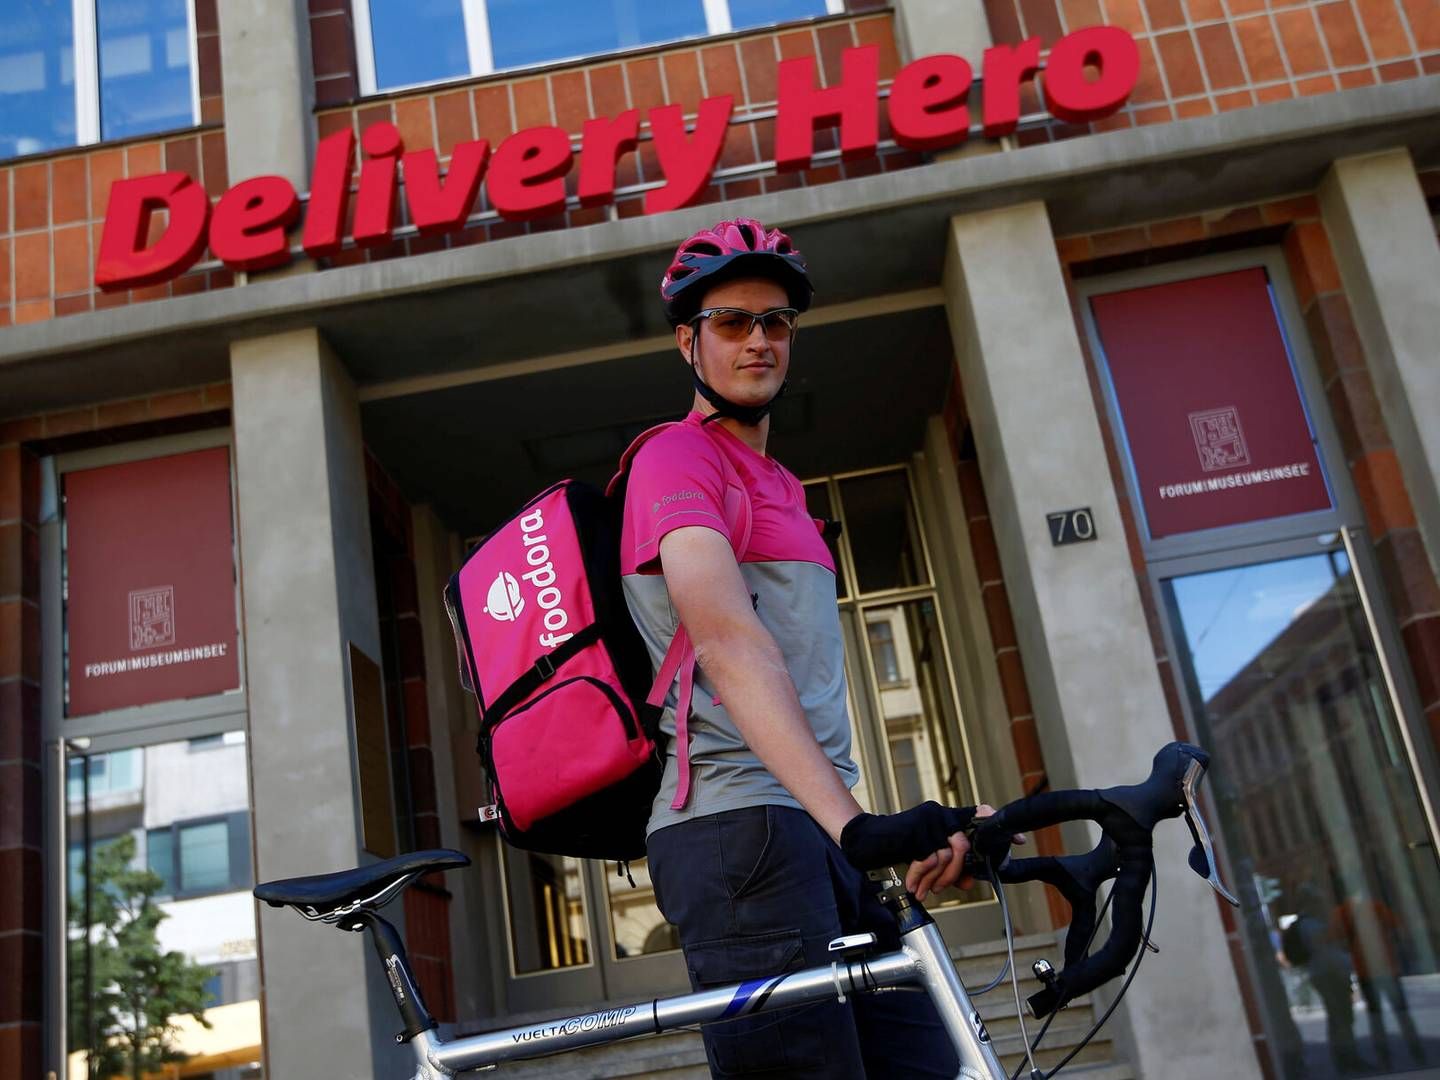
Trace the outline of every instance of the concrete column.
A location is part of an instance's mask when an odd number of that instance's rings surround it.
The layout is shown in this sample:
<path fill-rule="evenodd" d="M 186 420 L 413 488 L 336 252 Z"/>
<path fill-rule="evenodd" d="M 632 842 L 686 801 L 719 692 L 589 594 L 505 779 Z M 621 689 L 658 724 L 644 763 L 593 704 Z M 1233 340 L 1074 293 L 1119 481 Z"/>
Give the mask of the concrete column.
<path fill-rule="evenodd" d="M 217 5 L 220 33 L 228 175 L 231 184 L 259 175 L 280 175 L 291 181 L 299 192 L 308 191 L 310 166 L 315 138 L 313 121 L 314 85 L 307 0 L 221 0 Z"/>
<path fill-rule="evenodd" d="M 350 642 L 378 661 L 381 654 L 358 405 L 353 382 L 315 329 L 307 329 L 237 342 L 231 351 L 254 837 L 258 881 L 350 868 L 366 860 L 361 844 L 348 657 Z M 267 1076 L 360 1078 L 406 1074 L 405 1055 L 392 1042 L 400 1022 L 368 939 L 306 922 L 292 910 L 259 908 Z M 398 904 L 391 921 L 404 927 Z"/>
<path fill-rule="evenodd" d="M 1071 310 L 1045 207 L 1038 202 L 951 219 L 944 284 L 952 335 L 1048 770 L 1054 787 L 1097 787 L 1141 781 L 1148 774 L 1153 753 L 1173 736 Z M 1212 893 L 1185 865 L 1191 839 L 1178 821 L 1156 830 L 1156 859 L 1163 885 L 1155 931 L 1163 962 L 1148 965 L 1119 1010 L 1120 1039 L 1144 1077 L 1216 1076 L 1247 1078 L 1259 1076 L 1227 943 Z M 1052 547 L 1046 513 L 1088 505 L 1096 521 L 1097 541 Z"/>
<path fill-rule="evenodd" d="M 1440 423 L 1440 368 L 1435 351 L 1440 340 L 1440 247 L 1409 151 L 1401 149 L 1336 161 L 1320 187 L 1321 207 L 1342 280 L 1433 571 L 1440 575 Z"/>
<path fill-rule="evenodd" d="M 904 62 L 921 56 L 948 53 L 962 56 L 978 68 L 983 50 L 993 44 L 984 5 L 980 3 L 956 3 L 952 0 L 894 0 L 897 43 Z"/>

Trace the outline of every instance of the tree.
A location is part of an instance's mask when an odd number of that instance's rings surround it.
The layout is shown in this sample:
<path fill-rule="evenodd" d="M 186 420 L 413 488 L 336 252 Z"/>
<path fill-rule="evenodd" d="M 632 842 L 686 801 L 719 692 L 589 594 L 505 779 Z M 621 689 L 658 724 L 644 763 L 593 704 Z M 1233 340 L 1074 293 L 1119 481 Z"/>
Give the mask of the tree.
<path fill-rule="evenodd" d="M 206 1028 L 213 1026 L 203 1015 L 206 1004 L 205 981 L 214 975 L 214 970 L 194 963 L 181 952 L 161 950 L 156 929 L 167 916 L 154 900 L 165 884 L 159 873 L 133 865 L 136 847 L 134 837 L 128 834 L 92 848 L 90 863 L 93 925 L 90 930 L 94 992 L 92 1002 L 95 1041 L 92 1047 L 86 1034 L 84 935 L 70 941 L 70 1048 L 91 1050 L 92 1079 L 129 1076 L 133 1080 L 189 1057 L 175 1045 L 178 1017 L 189 1015 Z M 80 897 L 70 897 L 71 926 L 79 927 L 83 921 Z"/>

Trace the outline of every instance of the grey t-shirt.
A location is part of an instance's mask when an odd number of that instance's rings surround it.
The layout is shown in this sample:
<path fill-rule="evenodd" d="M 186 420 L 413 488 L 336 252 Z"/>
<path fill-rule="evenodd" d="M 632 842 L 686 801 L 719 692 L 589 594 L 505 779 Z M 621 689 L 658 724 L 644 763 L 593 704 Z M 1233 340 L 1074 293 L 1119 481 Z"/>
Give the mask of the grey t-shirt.
<path fill-rule="evenodd" d="M 725 510 L 727 489 L 738 481 L 748 493 L 752 518 L 750 537 L 740 568 L 760 620 L 775 639 L 817 740 L 848 786 L 858 782 L 859 770 L 851 758 L 843 641 L 836 600 L 835 570 L 831 554 L 806 508 L 802 484 L 778 462 L 757 453 L 715 423 L 700 428 L 699 414 L 692 413 L 679 425 L 651 438 L 635 457 L 628 484 L 622 545 L 622 574 L 627 603 L 657 671 L 678 624 L 658 562 L 659 539 L 676 528 L 699 525 L 731 537 Z M 696 817 L 754 805 L 800 805 L 748 748 L 702 670 L 697 669 L 689 730 L 690 796 L 683 809 L 671 808 L 678 782 L 675 730 L 676 687 L 671 688 L 661 726 L 671 739 L 662 783 L 647 832 Z"/>

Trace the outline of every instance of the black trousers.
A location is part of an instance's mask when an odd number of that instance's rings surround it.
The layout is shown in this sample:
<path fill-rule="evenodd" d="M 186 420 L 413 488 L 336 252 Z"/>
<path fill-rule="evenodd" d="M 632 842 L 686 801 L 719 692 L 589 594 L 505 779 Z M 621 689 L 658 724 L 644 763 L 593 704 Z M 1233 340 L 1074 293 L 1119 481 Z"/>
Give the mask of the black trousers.
<path fill-rule="evenodd" d="M 678 929 L 693 987 L 698 990 L 830 963 L 828 943 L 843 934 L 874 931 L 881 952 L 899 948 L 894 920 L 875 898 L 871 887 L 807 813 L 790 807 L 760 806 L 725 812 L 666 827 L 651 835 L 648 844 L 649 869 L 659 908 Z M 832 1001 L 706 1025 L 703 1032 L 712 1074 L 717 1077 L 757 1076 L 859 1080 L 938 1078 L 952 1080 L 958 1071 L 958 1057 L 930 1000 L 924 993 L 903 990 L 849 996 L 844 1004 Z"/>

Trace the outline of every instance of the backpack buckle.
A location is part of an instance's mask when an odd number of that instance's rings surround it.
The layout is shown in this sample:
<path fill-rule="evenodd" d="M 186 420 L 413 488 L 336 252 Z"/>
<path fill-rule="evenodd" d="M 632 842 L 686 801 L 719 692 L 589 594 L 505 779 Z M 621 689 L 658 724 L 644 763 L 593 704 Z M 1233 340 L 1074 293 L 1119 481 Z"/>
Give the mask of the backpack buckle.
<path fill-rule="evenodd" d="M 547 680 L 554 675 L 556 669 L 554 664 L 549 655 L 542 655 L 534 664 L 534 669 L 539 675 L 542 682 Z"/>

